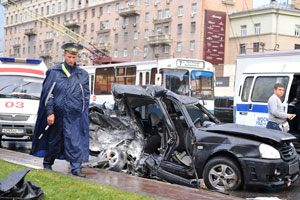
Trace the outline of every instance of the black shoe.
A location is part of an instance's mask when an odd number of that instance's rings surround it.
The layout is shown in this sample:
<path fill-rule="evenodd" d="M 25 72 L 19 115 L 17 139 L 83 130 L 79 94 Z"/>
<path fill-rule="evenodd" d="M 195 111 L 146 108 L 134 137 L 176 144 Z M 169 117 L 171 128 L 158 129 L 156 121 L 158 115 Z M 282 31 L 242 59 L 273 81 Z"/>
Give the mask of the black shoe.
<path fill-rule="evenodd" d="M 87 176 L 85 174 L 80 171 L 82 170 L 79 170 L 75 172 L 74 171 L 73 175 L 85 178 Z"/>
<path fill-rule="evenodd" d="M 44 165 L 44 169 L 51 170 L 52 170 L 52 166 L 50 165 Z"/>

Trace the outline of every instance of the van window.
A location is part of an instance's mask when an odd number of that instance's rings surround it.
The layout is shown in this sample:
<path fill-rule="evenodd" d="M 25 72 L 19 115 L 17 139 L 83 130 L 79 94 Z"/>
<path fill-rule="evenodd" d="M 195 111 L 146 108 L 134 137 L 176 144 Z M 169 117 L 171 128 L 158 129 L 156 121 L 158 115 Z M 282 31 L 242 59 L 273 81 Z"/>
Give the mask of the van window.
<path fill-rule="evenodd" d="M 289 77 L 285 76 L 281 76 L 279 77 L 257 77 L 255 81 L 251 98 L 252 102 L 267 102 L 270 96 L 273 95 L 273 88 L 276 83 L 280 83 L 284 85 L 286 91 L 286 89 L 289 81 Z M 282 98 L 282 101 L 285 97 L 285 94 Z"/>
<path fill-rule="evenodd" d="M 136 79 L 136 67 L 134 66 L 128 66 L 124 67 L 117 67 L 116 79 L 116 83 L 120 84 L 129 85 L 135 85 Z"/>
<path fill-rule="evenodd" d="M 246 77 L 243 87 L 242 95 L 241 100 L 245 102 L 246 101 L 248 101 L 250 90 L 253 80 L 253 76 L 251 77 Z"/>
<path fill-rule="evenodd" d="M 96 69 L 96 76 L 95 93 L 96 95 L 107 94 L 111 94 L 112 83 L 114 83 L 114 75 L 115 71 L 113 67 L 108 67 L 110 68 L 100 68 Z"/>

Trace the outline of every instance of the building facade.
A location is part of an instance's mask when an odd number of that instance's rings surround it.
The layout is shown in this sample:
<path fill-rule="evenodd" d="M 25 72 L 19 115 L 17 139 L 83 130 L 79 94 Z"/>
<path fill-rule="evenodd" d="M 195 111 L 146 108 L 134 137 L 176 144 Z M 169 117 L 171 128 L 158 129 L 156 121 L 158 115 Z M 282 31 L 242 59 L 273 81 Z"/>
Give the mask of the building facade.
<path fill-rule="evenodd" d="M 230 25 L 227 13 L 236 10 L 246 10 L 252 7 L 252 0 L 239 1 L 233 0 L 218 0 L 214 1 L 206 0 L 136 0 L 42 0 L 15 0 L 17 9 L 23 9 L 33 17 L 10 6 L 9 2 L 3 3 L 6 9 L 5 16 L 4 49 L 4 56 L 18 57 L 43 58 L 49 66 L 62 61 L 61 45 L 72 40 L 50 26 L 61 28 L 51 21 L 64 25 L 87 39 L 98 47 L 106 51 L 111 57 L 126 57 L 133 61 L 137 61 L 179 57 L 199 58 L 208 60 L 214 56 L 218 58 L 216 69 L 218 76 L 222 76 L 223 69 L 222 65 L 229 61 L 229 29 Z M 225 16 L 224 27 L 223 37 L 213 38 L 214 41 L 220 40 L 224 48 L 218 49 L 219 55 L 209 54 L 209 43 L 206 36 L 210 32 L 206 29 L 211 21 L 206 17 L 210 14 L 212 20 L 218 14 Z M 86 51 L 81 54 L 80 62 L 84 65 L 91 65 L 90 54 Z M 49 18 L 47 25 L 37 20 L 36 18 L 42 19 L 41 15 Z M 75 36 L 68 31 L 62 30 L 72 36 Z"/>
<path fill-rule="evenodd" d="M 230 40 L 229 45 L 231 49 L 229 63 L 235 63 L 238 54 L 257 52 L 300 49 L 300 10 L 296 9 L 293 5 L 273 3 L 244 12 L 237 12 L 229 14 L 232 27 L 230 34 Z"/>

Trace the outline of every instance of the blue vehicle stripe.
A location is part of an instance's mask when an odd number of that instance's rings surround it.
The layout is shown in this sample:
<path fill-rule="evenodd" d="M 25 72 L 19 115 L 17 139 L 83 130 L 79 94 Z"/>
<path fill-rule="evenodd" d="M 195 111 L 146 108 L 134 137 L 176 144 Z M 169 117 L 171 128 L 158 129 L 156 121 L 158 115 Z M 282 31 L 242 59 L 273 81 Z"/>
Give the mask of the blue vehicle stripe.
<path fill-rule="evenodd" d="M 268 106 L 266 105 L 262 105 L 252 104 L 252 108 L 250 111 L 249 107 L 250 109 L 250 104 L 237 104 L 236 109 L 237 111 L 242 112 L 253 112 L 264 113 L 268 113 Z"/>

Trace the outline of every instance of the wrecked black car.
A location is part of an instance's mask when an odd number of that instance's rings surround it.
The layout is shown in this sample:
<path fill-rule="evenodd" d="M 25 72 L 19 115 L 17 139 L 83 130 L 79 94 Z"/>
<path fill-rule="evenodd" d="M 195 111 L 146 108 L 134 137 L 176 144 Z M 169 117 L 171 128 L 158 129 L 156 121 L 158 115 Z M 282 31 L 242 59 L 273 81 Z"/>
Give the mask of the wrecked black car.
<path fill-rule="evenodd" d="M 93 106 L 90 110 L 90 150 L 98 155 L 85 164 L 90 167 L 97 167 L 126 173 L 138 176 L 157 179 L 186 186 L 199 187 L 199 179 L 203 178 L 206 185 L 209 189 L 220 190 L 236 190 L 242 186 L 257 185 L 274 187 L 279 186 L 289 186 L 297 180 L 299 171 L 299 159 L 292 142 L 295 138 L 290 134 L 263 128 L 221 123 L 194 98 L 178 95 L 161 87 L 152 85 L 144 86 L 115 85 L 112 90 L 115 100 L 114 110 L 102 109 Z"/>

